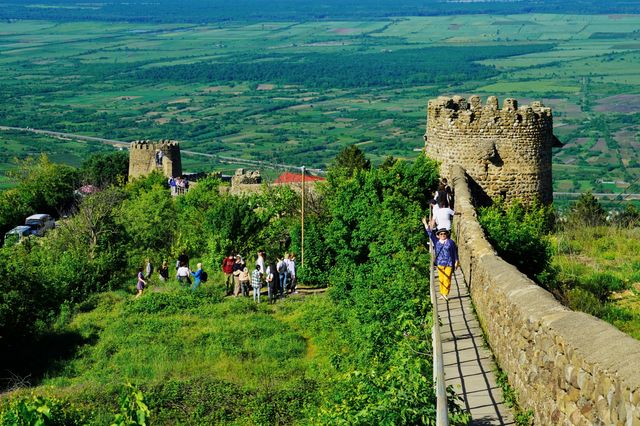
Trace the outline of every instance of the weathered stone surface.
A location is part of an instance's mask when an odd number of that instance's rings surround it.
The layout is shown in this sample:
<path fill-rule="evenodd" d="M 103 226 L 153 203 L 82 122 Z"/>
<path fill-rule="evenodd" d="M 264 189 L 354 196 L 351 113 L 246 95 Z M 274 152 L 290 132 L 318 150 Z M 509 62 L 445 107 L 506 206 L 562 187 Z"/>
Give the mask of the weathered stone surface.
<path fill-rule="evenodd" d="M 135 178 L 147 175 L 154 171 L 159 171 L 167 177 L 176 177 L 182 175 L 181 158 L 179 143 L 174 141 L 164 140 L 156 142 L 148 141 L 136 141 L 131 143 L 129 153 L 129 178 Z M 156 152 L 162 152 L 162 164 L 158 165 L 156 161 Z"/>
<path fill-rule="evenodd" d="M 518 199 L 528 203 L 536 199 L 546 203 L 552 202 L 551 167 L 553 136 L 552 111 L 539 102 L 519 107 L 516 99 L 505 99 L 502 110 L 498 108 L 498 98 L 488 97 L 484 109 L 478 96 L 472 96 L 468 102 L 459 95 L 451 98 L 443 97 L 429 101 L 426 131 L 426 155 L 442 162 L 441 174 L 449 178 L 452 164 L 461 165 L 488 197 L 504 196 L 507 202 Z"/>
<path fill-rule="evenodd" d="M 246 171 L 242 168 L 237 169 L 234 175 L 231 179 L 231 186 L 260 184 L 262 182 L 261 175 L 259 170 Z"/>
<path fill-rule="evenodd" d="M 508 375 L 509 381 L 518 393 L 523 409 L 533 409 L 536 425 L 586 424 L 601 425 L 640 425 L 640 342 L 598 319 L 583 313 L 571 311 L 555 300 L 552 295 L 532 282 L 511 265 L 500 259 L 486 240 L 477 219 L 465 171 L 459 166 L 452 166 L 451 174 L 455 195 L 455 209 L 460 215 L 454 224 L 462 267 L 467 280 L 478 316 L 499 365 Z"/>

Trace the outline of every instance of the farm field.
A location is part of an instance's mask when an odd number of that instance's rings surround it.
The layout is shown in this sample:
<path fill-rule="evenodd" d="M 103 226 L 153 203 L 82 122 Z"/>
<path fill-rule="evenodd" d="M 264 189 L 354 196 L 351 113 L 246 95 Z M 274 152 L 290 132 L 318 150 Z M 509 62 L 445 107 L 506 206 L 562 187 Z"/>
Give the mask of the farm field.
<path fill-rule="evenodd" d="M 202 24 L 179 23 L 145 24 L 81 22 L 13 21 L 0 23 L 0 71 L 5 77 L 0 83 L 0 125 L 46 129 L 127 141 L 139 139 L 179 139 L 184 149 L 249 159 L 322 168 L 346 145 L 358 143 L 375 164 L 387 157 L 414 158 L 423 146 L 426 100 L 439 95 L 476 93 L 484 96 L 517 97 L 522 104 L 537 99 L 554 108 L 556 134 L 566 145 L 554 154 L 555 190 L 607 192 L 639 192 L 638 130 L 640 123 L 640 40 L 640 15 L 575 15 L 532 14 L 526 15 L 467 15 L 311 22 L 261 22 Z M 11 168 L 10 157 L 23 157 L 35 151 L 56 155 L 60 146 L 43 139 L 3 134 L 0 138 L 13 148 L 2 153 L 2 171 Z M 186 171 L 213 170 L 232 171 L 235 166 L 189 156 L 185 161 Z M 74 155 L 57 157 L 75 165 L 98 147 L 74 148 Z M 1 185 L 12 184 L 5 177 Z M 601 182 L 620 182 L 613 186 Z"/>

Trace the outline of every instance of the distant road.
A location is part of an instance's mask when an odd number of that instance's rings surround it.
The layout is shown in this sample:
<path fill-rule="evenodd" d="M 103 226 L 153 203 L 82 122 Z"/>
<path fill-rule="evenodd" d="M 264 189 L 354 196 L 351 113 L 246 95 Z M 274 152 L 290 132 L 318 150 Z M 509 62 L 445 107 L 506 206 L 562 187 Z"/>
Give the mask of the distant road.
<path fill-rule="evenodd" d="M 624 200 L 640 200 L 640 194 L 633 193 L 629 194 L 625 193 L 593 193 L 591 194 L 597 198 L 611 199 L 614 200 L 620 197 Z M 582 195 L 584 193 L 568 192 L 553 192 L 554 197 L 557 196 L 575 197 L 576 198 Z"/>
<path fill-rule="evenodd" d="M 116 147 L 129 149 L 131 142 L 122 141 L 82 135 L 38 129 L 4 126 L 0 126 L 0 131 L 18 131 L 27 132 L 65 139 L 72 139 L 82 141 L 103 143 Z M 217 160 L 223 163 L 235 164 L 266 168 L 281 169 L 300 171 L 301 167 L 297 166 L 246 159 L 216 155 L 194 151 L 181 149 L 182 154 L 205 157 Z M 306 168 L 307 171 L 316 174 L 322 174 L 326 173 L 322 169 Z"/>

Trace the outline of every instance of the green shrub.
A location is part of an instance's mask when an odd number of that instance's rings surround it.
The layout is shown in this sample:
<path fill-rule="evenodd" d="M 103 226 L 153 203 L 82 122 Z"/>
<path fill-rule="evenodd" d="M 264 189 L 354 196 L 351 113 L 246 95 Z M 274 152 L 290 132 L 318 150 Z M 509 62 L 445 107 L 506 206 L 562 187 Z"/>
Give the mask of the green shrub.
<path fill-rule="evenodd" d="M 0 406 L 0 425 L 23 426 L 45 425 L 48 426 L 62 426 L 85 425 L 88 419 L 85 413 L 69 402 L 55 397 L 43 396 L 33 394 L 29 397 L 20 397 L 12 400 L 7 404 Z"/>
<path fill-rule="evenodd" d="M 584 312 L 597 317 L 601 317 L 604 311 L 604 306 L 600 299 L 588 290 L 578 287 L 567 290 L 566 294 L 569 307 L 574 310 Z"/>
<path fill-rule="evenodd" d="M 606 272 L 600 272 L 594 273 L 579 278 L 577 285 L 583 289 L 588 291 L 596 297 L 601 302 L 606 302 L 613 292 L 618 292 L 624 290 L 626 287 L 624 283 L 621 279 L 610 273 Z"/>
<path fill-rule="evenodd" d="M 195 291 L 181 289 L 175 292 L 166 292 L 150 293 L 140 298 L 127 301 L 124 306 L 125 312 L 132 314 L 154 314 L 158 313 L 173 314 L 199 308 L 202 304 L 218 303 L 224 298 L 224 294 L 218 289 L 202 287 Z"/>
<path fill-rule="evenodd" d="M 507 207 L 501 204 L 497 204 L 479 209 L 478 219 L 486 234 L 489 241 L 504 260 L 513 265 L 528 276 L 540 282 L 539 275 L 546 271 L 544 279 L 546 283 L 554 280 L 549 275 L 549 267 L 553 251 L 551 243 L 547 235 L 550 230 L 549 225 L 553 211 L 548 207 L 535 205 L 525 208 L 517 202 Z"/>
<path fill-rule="evenodd" d="M 606 219 L 606 213 L 602 206 L 596 197 L 589 191 L 581 195 L 579 199 L 570 206 L 570 211 L 567 220 L 568 225 L 574 227 L 579 227 L 586 226 L 591 227 L 604 224 Z"/>

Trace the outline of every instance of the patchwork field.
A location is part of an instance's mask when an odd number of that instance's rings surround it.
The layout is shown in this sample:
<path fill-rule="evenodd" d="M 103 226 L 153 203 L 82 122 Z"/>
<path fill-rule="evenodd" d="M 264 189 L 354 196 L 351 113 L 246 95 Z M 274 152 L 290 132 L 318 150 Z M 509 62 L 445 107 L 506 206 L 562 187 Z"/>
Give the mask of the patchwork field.
<path fill-rule="evenodd" d="M 519 98 L 521 103 L 541 99 L 554 109 L 557 136 L 567 145 L 555 153 L 555 188 L 579 190 L 640 192 L 637 187 L 640 90 L 640 15 L 567 15 L 533 14 L 529 15 L 475 15 L 398 18 L 374 21 L 224 23 L 203 25 L 187 24 L 67 23 L 39 21 L 15 21 L 0 23 L 0 71 L 5 78 L 0 82 L 0 125 L 46 129 L 123 140 L 172 138 L 194 151 L 263 161 L 326 168 L 332 157 L 347 144 L 358 143 L 376 164 L 388 156 L 415 158 L 423 144 L 426 101 L 441 94 L 477 94 Z M 10 159 L 45 151 L 56 157 L 62 145 L 24 134 L 0 136 L 11 149 L 2 153 L 2 171 L 11 168 Z M 187 170 L 231 170 L 236 166 L 189 156 L 184 163 Z M 58 157 L 75 165 L 97 148 L 81 142 L 72 154 Z M 604 187 L 597 180 L 624 182 L 614 189 Z"/>

